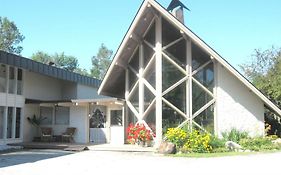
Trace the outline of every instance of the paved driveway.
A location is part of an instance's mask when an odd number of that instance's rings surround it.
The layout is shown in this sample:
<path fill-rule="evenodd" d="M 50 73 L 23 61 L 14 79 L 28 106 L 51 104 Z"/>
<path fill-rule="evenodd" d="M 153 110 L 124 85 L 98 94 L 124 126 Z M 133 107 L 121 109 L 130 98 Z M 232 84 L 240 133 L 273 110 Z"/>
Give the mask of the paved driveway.
<path fill-rule="evenodd" d="M 0 155 L 0 174 L 3 175 L 65 175 L 88 175 L 111 174 L 121 174 L 140 175 L 151 174 L 153 173 L 158 175 L 167 174 L 209 174 L 221 174 L 225 175 L 234 174 L 280 174 L 281 153 L 273 153 L 254 155 L 211 158 L 181 158 L 167 157 L 151 154 L 153 153 L 136 153 L 88 151 L 72 154 L 61 151 L 47 151 L 37 150 L 37 153 L 44 152 L 39 156 L 34 156 L 34 159 L 18 152 L 18 156 L 8 158 L 10 154 Z M 16 161 L 19 157 L 22 161 Z M 16 165 L 11 165 L 14 161 Z"/>

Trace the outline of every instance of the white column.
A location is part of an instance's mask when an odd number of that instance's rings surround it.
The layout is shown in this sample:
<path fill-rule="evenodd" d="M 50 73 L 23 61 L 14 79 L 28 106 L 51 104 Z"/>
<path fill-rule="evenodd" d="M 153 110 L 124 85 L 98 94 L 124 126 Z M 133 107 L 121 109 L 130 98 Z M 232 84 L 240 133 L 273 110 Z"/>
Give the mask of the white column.
<path fill-rule="evenodd" d="M 156 134 L 155 147 L 158 147 L 160 144 L 162 140 L 162 21 L 161 16 L 160 16 L 156 18 L 156 62 L 156 71 L 155 69 L 156 75 Z"/>
<path fill-rule="evenodd" d="M 191 131 L 192 129 L 192 44 L 190 39 L 188 38 L 186 38 L 186 59 L 187 63 L 186 70 L 188 74 L 188 80 L 186 86 L 186 105 L 188 110 L 187 111 L 187 115 L 189 118 L 189 127 Z"/>
<path fill-rule="evenodd" d="M 143 120 L 144 108 L 144 89 L 143 76 L 144 66 L 143 68 L 144 60 L 144 53 L 143 44 L 140 44 L 139 49 L 139 115 L 138 119 L 141 120 Z"/>

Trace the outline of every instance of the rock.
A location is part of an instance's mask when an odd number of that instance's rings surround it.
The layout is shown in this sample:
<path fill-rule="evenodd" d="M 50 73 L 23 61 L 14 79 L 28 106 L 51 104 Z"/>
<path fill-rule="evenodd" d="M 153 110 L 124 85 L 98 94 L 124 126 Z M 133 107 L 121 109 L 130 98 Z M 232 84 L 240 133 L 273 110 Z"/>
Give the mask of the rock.
<path fill-rule="evenodd" d="M 239 145 L 239 144 L 232 141 L 227 141 L 225 144 L 226 148 L 229 148 L 227 149 L 237 151 L 243 148 Z"/>
<path fill-rule="evenodd" d="M 277 139 L 272 141 L 273 144 L 281 145 L 281 138 L 279 138 Z"/>
<path fill-rule="evenodd" d="M 158 153 L 163 154 L 175 154 L 176 152 L 176 145 L 170 142 L 165 142 L 165 141 L 161 143 L 158 149 Z"/>

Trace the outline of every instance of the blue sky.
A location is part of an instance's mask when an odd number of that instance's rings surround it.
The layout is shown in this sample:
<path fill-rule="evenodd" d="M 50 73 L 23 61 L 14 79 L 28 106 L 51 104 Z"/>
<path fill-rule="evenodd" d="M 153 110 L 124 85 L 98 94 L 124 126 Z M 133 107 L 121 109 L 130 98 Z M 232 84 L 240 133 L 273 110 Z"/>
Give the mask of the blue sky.
<path fill-rule="evenodd" d="M 0 0 L 0 16 L 4 16 L 15 22 L 21 32 L 26 38 L 22 45 L 24 48 L 22 55 L 28 57 L 37 51 L 44 51 L 51 54 L 58 52 L 64 52 L 68 55 L 72 55 L 78 58 L 80 66 L 87 69 L 91 68 L 91 57 L 97 53 L 99 46 L 103 43 L 115 52 L 134 17 L 143 0 L 103 0 L 99 1 L 95 0 L 50 0 L 46 1 L 30 0 Z M 250 57 L 254 50 L 258 48 L 263 49 L 269 48 L 273 45 L 277 47 L 281 47 L 281 0 L 237 0 L 233 1 L 217 0 L 181 0 L 185 5 L 191 9 L 191 12 L 186 12 L 186 25 L 228 61 L 237 68 L 237 65 L 246 62 Z M 171 0 L 158 0 L 166 8 Z"/>

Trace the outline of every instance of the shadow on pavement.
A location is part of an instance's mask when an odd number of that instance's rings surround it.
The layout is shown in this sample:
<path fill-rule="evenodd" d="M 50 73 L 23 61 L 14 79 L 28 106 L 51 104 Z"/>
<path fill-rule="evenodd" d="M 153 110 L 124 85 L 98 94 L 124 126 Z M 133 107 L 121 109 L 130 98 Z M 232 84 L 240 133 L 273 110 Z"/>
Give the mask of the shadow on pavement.
<path fill-rule="evenodd" d="M 52 158 L 73 154 L 73 152 L 70 152 L 58 150 L 19 150 L 21 151 L 17 151 L 5 153 L 1 153 L 0 156 L 0 168 L 12 166 L 22 164 L 28 163 L 32 163 L 38 161 Z"/>

